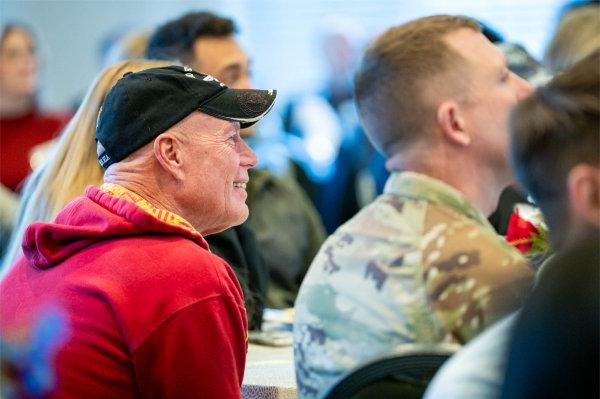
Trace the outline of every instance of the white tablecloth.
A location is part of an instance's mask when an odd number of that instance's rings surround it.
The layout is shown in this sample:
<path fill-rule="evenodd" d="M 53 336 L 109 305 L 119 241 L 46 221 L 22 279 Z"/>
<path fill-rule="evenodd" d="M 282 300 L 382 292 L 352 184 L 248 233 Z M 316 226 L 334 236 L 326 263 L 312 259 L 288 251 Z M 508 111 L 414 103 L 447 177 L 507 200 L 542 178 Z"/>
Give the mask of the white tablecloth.
<path fill-rule="evenodd" d="M 245 399 L 297 399 L 292 346 L 282 347 L 272 347 L 253 344 L 249 344 L 246 366 L 242 388 L 242 397 Z"/>

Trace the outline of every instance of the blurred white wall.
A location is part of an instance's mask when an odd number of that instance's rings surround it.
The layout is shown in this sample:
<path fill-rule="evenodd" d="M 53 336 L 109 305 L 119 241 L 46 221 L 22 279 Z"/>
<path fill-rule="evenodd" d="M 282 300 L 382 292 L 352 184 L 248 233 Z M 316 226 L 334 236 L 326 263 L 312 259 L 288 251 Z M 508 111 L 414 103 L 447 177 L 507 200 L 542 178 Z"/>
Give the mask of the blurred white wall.
<path fill-rule="evenodd" d="M 43 58 L 43 89 L 41 94 L 42 104 L 51 108 L 69 107 L 84 91 L 100 68 L 98 51 L 101 40 L 115 30 L 127 27 L 142 30 L 149 30 L 164 22 L 188 11 L 206 9 L 234 18 L 240 27 L 242 39 L 253 59 L 254 80 L 258 87 L 273 87 L 279 89 L 282 96 L 280 103 L 293 93 L 317 87 L 323 72 L 318 43 L 318 33 L 329 16 L 352 18 L 370 38 L 390 26 L 422 16 L 437 13 L 464 14 L 477 18 L 491 25 L 509 40 L 521 43 L 535 55 L 539 57 L 553 29 L 558 11 L 564 0 L 419 0 L 346 0 L 342 1 L 308 0 L 299 1 L 267 0 L 154 1 L 92 0 L 69 1 L 61 0 L 0 0 L 0 24 L 12 21 L 22 22 L 32 26 L 40 38 Z"/>

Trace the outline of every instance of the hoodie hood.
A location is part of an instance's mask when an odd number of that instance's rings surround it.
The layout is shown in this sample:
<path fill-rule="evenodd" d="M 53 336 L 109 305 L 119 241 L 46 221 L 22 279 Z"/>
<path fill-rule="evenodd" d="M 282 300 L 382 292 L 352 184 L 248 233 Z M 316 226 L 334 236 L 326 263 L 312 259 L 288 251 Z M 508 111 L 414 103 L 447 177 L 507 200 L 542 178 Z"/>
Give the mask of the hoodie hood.
<path fill-rule="evenodd" d="M 96 187 L 91 186 L 86 189 L 85 195 L 76 198 L 63 209 L 52 223 L 35 222 L 26 229 L 22 246 L 24 255 L 31 265 L 40 269 L 47 269 L 55 266 L 67 258 L 87 247 L 101 241 L 121 237 L 144 234 L 158 234 L 179 235 L 189 238 L 208 251 L 208 245 L 200 233 L 194 230 L 164 221 L 154 216 L 127 199 L 117 197 L 103 191 Z"/>

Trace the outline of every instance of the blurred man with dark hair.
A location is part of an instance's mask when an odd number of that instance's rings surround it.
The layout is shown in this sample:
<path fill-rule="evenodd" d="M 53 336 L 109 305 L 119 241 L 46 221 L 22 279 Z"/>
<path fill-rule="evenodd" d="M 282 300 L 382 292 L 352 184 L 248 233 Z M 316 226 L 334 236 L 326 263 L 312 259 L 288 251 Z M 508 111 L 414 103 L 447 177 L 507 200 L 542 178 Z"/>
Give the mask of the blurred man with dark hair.
<path fill-rule="evenodd" d="M 233 264 L 238 273 L 250 275 L 246 280 L 249 290 L 254 295 L 256 310 L 260 313 L 266 300 L 271 307 L 292 307 L 300 284 L 325 235 L 320 218 L 307 196 L 292 176 L 277 177 L 266 168 L 251 170 L 247 202 L 250 209 L 250 216 L 247 223 L 207 238 L 213 251 Z M 176 60 L 189 65 L 194 69 L 212 75 L 230 87 L 241 89 L 252 88 L 249 58 L 236 39 L 237 28 L 233 20 L 208 12 L 190 12 L 159 27 L 150 38 L 146 54 L 148 58 Z M 254 127 L 247 129 L 242 129 L 240 133 L 244 138 L 254 135 Z M 259 328 L 259 321 L 256 316 L 252 327 Z M 266 293 L 269 282 L 268 298 Z"/>
<path fill-rule="evenodd" d="M 232 37 L 236 30 L 233 21 L 207 12 L 193 12 L 185 15 L 178 19 L 170 21 L 158 28 L 149 39 L 145 57 L 150 59 L 171 60 L 190 65 L 194 70 L 201 71 L 215 77 L 228 86 L 235 88 L 248 88 L 248 59 Z M 253 231 L 245 223 L 240 225 L 206 237 L 212 251 L 226 260 L 233 267 L 244 290 L 250 330 L 260 329 L 262 322 L 262 315 L 267 294 L 268 272 L 258 249 Z M 239 75 L 225 74 L 221 68 L 213 65 L 218 54 L 224 54 L 219 43 L 227 43 L 225 69 L 235 69 Z M 195 55 L 202 49 L 203 58 Z"/>
<path fill-rule="evenodd" d="M 544 213 L 550 232 L 550 238 L 555 249 L 559 250 L 597 231 L 599 212 L 598 203 L 592 202 L 598 199 L 600 163 L 599 128 L 598 120 L 600 87 L 599 82 L 600 52 L 596 51 L 566 73 L 559 75 L 546 87 L 542 87 L 516 110 L 512 120 L 512 159 L 519 179 Z"/>
<path fill-rule="evenodd" d="M 243 88 L 250 88 L 249 58 L 233 36 L 238 32 L 233 20 L 208 12 L 192 12 L 174 20 L 170 21 L 158 28 L 150 38 L 146 54 L 147 58 L 176 60 L 189 65 L 196 70 L 208 72 L 230 87 Z"/>
<path fill-rule="evenodd" d="M 540 89 L 516 109 L 512 121 L 512 158 L 519 178 L 543 212 L 550 230 L 550 238 L 558 253 L 542 267 L 538 284 L 521 313 L 515 327 L 510 347 L 502 397 L 511 399 L 541 397 L 548 398 L 579 397 L 599 397 L 599 327 L 600 203 L 600 52 L 597 51 L 557 77 L 546 87 Z"/>

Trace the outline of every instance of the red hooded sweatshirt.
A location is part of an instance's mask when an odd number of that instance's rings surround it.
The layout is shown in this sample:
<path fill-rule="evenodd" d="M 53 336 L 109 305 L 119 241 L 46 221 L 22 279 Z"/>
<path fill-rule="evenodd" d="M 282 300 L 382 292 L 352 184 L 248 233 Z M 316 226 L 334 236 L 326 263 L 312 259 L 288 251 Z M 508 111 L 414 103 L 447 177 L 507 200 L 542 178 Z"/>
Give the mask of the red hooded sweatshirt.
<path fill-rule="evenodd" d="M 71 398 L 239 398 L 246 356 L 246 315 L 241 289 L 232 269 L 221 259 L 209 252 L 206 242 L 198 232 L 160 220 L 126 199 L 113 196 L 94 187 L 88 187 L 85 196 L 79 197 L 66 206 L 53 223 L 34 223 L 26 231 L 23 244 L 24 253 L 0 285 L 0 324 L 3 337 L 28 334 L 46 309 L 61 309 L 66 317 L 68 333 L 52 362 L 55 375 L 54 389 L 49 397 Z"/>

